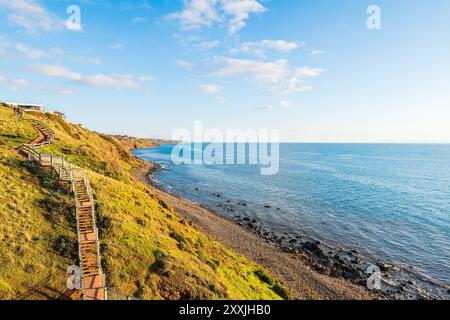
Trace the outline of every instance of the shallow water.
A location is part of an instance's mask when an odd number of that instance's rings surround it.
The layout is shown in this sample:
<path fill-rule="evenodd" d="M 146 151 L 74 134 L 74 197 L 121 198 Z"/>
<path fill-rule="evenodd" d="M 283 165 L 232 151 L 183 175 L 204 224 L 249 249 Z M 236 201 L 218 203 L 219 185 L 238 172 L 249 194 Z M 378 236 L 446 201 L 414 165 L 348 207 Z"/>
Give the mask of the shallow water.
<path fill-rule="evenodd" d="M 173 145 L 163 145 L 158 148 L 135 150 L 135 156 L 165 165 L 165 169 L 157 172 L 153 177 L 161 187 L 215 209 L 227 200 L 231 203 L 245 202 L 247 206 L 236 207 L 239 213 L 258 220 L 266 227 L 278 232 L 302 235 L 330 244 L 346 248 L 356 248 L 368 258 L 398 264 L 415 273 L 427 281 L 445 286 L 450 284 L 450 145 L 316 144 L 281 144 L 280 149 L 280 172 L 274 176 L 261 176 L 259 166 L 241 165 L 187 165 L 173 166 L 170 157 Z"/>

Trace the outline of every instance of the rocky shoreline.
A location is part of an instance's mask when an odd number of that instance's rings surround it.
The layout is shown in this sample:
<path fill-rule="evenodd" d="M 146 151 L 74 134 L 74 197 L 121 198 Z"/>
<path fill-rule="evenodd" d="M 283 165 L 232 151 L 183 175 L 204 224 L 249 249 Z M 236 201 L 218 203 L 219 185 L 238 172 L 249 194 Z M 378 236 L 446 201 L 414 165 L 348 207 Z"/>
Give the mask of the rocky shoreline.
<path fill-rule="evenodd" d="M 273 241 L 268 241 L 256 233 L 242 222 L 229 218 L 217 211 L 190 201 L 178 195 L 166 192 L 159 187 L 149 176 L 161 167 L 157 163 L 145 162 L 142 167 L 134 171 L 135 176 L 154 190 L 159 198 L 166 203 L 178 213 L 186 223 L 193 225 L 214 238 L 234 251 L 245 256 L 256 263 L 262 265 L 272 272 L 272 274 L 290 290 L 294 298 L 300 300 L 363 300 L 386 299 L 384 295 L 374 291 L 370 291 L 365 287 L 354 284 L 346 280 L 324 275 L 313 269 L 300 255 L 285 248 Z"/>
<path fill-rule="evenodd" d="M 239 211 L 238 206 L 246 207 L 250 206 L 246 202 L 240 201 L 225 200 L 222 204 L 218 205 L 216 211 L 221 211 L 231 217 L 232 220 L 240 226 L 252 232 L 261 238 L 278 246 L 284 251 L 297 256 L 308 264 L 314 270 L 324 275 L 344 279 L 351 282 L 356 285 L 367 287 L 368 278 L 374 273 L 369 270 L 375 267 L 380 270 L 381 278 L 381 287 L 383 288 L 376 293 L 386 299 L 405 300 L 423 300 L 446 299 L 450 291 L 443 289 L 440 295 L 433 293 L 418 286 L 416 279 L 412 279 L 409 277 L 402 277 L 400 274 L 401 267 L 397 265 L 384 262 L 380 260 L 371 263 L 356 249 L 345 250 L 327 245 L 319 241 L 299 235 L 293 235 L 286 232 L 282 233 L 278 233 L 266 228 L 258 221 L 240 214 L 235 213 Z M 279 211 L 282 209 L 273 207 L 265 204 L 265 208 Z M 221 198 L 220 194 L 212 193 L 212 197 Z"/>
<path fill-rule="evenodd" d="M 392 300 L 421 299 L 429 300 L 442 298 L 417 286 L 415 281 L 407 278 L 403 279 L 398 278 L 399 266 L 378 261 L 372 264 L 366 261 L 357 249 L 347 250 L 334 248 L 319 241 L 307 238 L 303 236 L 286 233 L 278 233 L 266 228 L 258 221 L 240 213 L 239 207 L 244 208 L 250 206 L 245 202 L 226 199 L 219 193 L 210 193 L 213 198 L 221 199 L 220 204 L 214 209 L 202 205 L 198 205 L 252 233 L 262 240 L 275 246 L 280 250 L 295 257 L 303 262 L 314 271 L 322 275 L 346 281 L 367 290 L 367 282 L 372 273 L 368 273 L 368 267 L 374 266 L 380 270 L 382 290 L 371 291 L 379 298 Z M 148 177 L 162 168 L 153 162 L 146 171 Z M 167 192 L 148 178 L 147 182 L 162 192 Z M 280 208 L 274 208 L 267 204 L 264 208 L 280 211 Z M 172 195 L 182 200 L 182 197 L 172 194 Z M 193 190 L 199 192 L 199 187 Z"/>
<path fill-rule="evenodd" d="M 368 279 L 373 273 L 366 272 L 371 264 L 365 262 L 357 249 L 350 250 L 332 249 L 324 245 L 321 241 L 315 240 L 307 240 L 301 236 L 292 236 L 287 233 L 281 234 L 276 233 L 263 228 L 256 220 L 237 215 L 232 218 L 239 225 L 256 234 L 266 241 L 276 244 L 284 251 L 295 255 L 300 259 L 308 264 L 312 269 L 321 274 L 346 280 L 360 286 L 366 287 Z M 385 289 L 376 293 L 388 299 L 432 299 L 425 294 L 418 296 L 409 295 L 405 290 L 407 285 L 411 286 L 415 284 L 411 282 L 387 288 L 384 282 Z M 397 267 L 393 265 L 379 262 L 375 265 L 380 269 L 381 273 L 382 279 L 390 278 L 389 272 Z"/>

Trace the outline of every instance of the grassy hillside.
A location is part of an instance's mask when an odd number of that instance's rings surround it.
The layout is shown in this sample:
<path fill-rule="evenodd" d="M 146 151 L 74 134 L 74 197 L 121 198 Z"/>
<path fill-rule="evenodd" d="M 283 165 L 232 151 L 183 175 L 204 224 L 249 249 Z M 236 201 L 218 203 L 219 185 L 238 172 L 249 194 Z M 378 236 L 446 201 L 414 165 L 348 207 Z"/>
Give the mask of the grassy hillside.
<path fill-rule="evenodd" d="M 128 152 L 129 146 L 142 146 L 145 142 L 140 140 L 135 143 L 96 133 L 69 123 L 52 114 L 34 113 L 25 116 L 36 118 L 44 122 L 56 132 L 55 144 L 42 150 L 65 156 L 72 163 L 87 169 L 96 201 L 97 221 L 100 233 L 103 264 L 108 286 L 115 291 L 147 299 L 279 299 L 288 295 L 267 271 L 234 253 L 185 222 L 164 203 L 157 198 L 151 188 L 143 184 L 132 175 L 131 171 L 142 163 Z M 76 260 L 76 250 L 73 203 L 70 193 L 54 181 L 49 172 L 19 161 L 11 148 L 32 139 L 37 135 L 25 120 L 16 120 L 11 109 L 0 106 L 0 189 L 6 191 L 0 193 L 0 299 L 13 298 L 61 267 L 65 268 Z"/>

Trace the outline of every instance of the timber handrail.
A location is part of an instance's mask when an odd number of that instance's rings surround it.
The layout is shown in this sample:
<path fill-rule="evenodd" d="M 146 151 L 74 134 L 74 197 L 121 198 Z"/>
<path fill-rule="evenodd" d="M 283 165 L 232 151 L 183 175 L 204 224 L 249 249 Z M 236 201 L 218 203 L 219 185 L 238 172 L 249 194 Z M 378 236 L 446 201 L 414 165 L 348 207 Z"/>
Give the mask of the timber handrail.
<path fill-rule="evenodd" d="M 100 245 L 98 231 L 96 224 L 94 199 L 89 181 L 85 170 L 74 167 L 62 156 L 55 155 L 50 153 L 39 153 L 38 149 L 52 144 L 56 133 L 45 124 L 32 118 L 31 123 L 34 129 L 39 132 L 43 138 L 36 143 L 24 144 L 17 148 L 27 155 L 28 160 L 39 163 L 39 165 L 52 168 L 58 175 L 61 180 L 68 180 L 74 193 L 77 230 L 78 250 L 78 254 L 80 262 L 81 276 L 81 289 L 83 299 L 98 300 L 107 300 L 107 291 L 105 287 L 105 277 L 101 266 Z M 86 206 L 81 202 L 86 196 L 89 202 L 90 220 L 89 225 L 92 230 L 90 234 L 86 230 L 86 224 L 82 227 L 80 219 L 81 208 L 86 215 Z M 84 253 L 83 242 L 86 246 L 90 243 L 95 243 L 95 270 L 91 264 L 86 267 L 82 259 L 88 257 L 93 253 L 87 249 Z M 82 195 L 78 195 L 77 184 L 82 182 Z M 90 288 L 85 287 L 87 282 L 91 282 Z M 94 239 L 90 239 L 93 235 Z"/>

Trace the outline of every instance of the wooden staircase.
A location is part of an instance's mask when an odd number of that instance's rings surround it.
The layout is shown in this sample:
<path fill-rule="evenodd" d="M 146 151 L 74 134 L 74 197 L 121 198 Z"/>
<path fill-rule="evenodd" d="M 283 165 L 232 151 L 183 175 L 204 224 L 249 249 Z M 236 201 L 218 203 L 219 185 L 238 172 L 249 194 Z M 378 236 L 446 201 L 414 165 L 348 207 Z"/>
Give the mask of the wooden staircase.
<path fill-rule="evenodd" d="M 33 127 L 40 135 L 30 143 L 22 145 L 17 149 L 22 153 L 27 156 L 28 160 L 38 162 L 41 166 L 52 168 L 58 175 L 60 181 L 65 181 L 70 183 L 73 191 L 76 205 L 77 237 L 78 237 L 79 256 L 81 273 L 81 284 L 82 298 L 85 300 L 107 300 L 107 293 L 105 285 L 105 279 L 101 265 L 100 250 L 98 232 L 95 219 L 94 200 L 85 170 L 73 167 L 64 157 L 51 154 L 40 154 L 37 150 L 41 147 L 51 145 L 56 133 L 43 123 L 37 120 L 30 120 Z"/>
<path fill-rule="evenodd" d="M 74 169 L 72 175 L 73 177 L 72 182 L 76 203 L 76 212 L 78 236 L 80 265 L 82 273 L 82 289 L 85 300 L 102 300 L 106 299 L 106 293 L 104 281 L 104 275 L 101 267 L 98 231 L 95 220 L 94 203 L 93 197 L 90 189 L 90 185 L 84 170 L 78 169 Z"/>
<path fill-rule="evenodd" d="M 42 122 L 34 119 L 33 119 L 29 121 L 31 122 L 31 124 L 36 131 L 40 133 L 40 137 L 38 137 L 39 141 L 31 144 L 36 148 L 39 148 L 43 146 L 50 145 L 53 143 L 53 140 L 56 135 L 55 132 Z"/>

